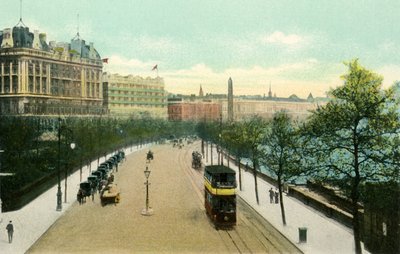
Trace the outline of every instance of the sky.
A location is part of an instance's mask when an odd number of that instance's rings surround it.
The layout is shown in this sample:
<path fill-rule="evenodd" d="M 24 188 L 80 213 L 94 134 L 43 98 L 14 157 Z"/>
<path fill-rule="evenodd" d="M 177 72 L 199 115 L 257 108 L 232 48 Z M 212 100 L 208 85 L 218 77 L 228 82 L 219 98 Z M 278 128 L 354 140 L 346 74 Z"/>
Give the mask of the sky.
<path fill-rule="evenodd" d="M 153 77 L 157 76 L 157 71 L 152 71 L 153 66 L 158 65 L 158 75 L 164 78 L 166 90 L 171 93 L 198 94 L 201 85 L 204 93 L 226 93 L 229 76 L 233 81 L 234 95 L 267 95 L 270 85 L 273 94 L 279 97 L 287 97 L 293 94 L 305 99 L 311 91 L 314 97 L 325 96 L 327 91 L 344 83 L 340 77 L 348 70 L 344 63 L 357 58 L 362 66 L 384 76 L 383 87 L 388 87 L 400 78 L 400 1 L 396 0 L 274 0 L 78 0 L 22 0 L 22 12 L 19 0 L 1 0 L 0 17 L 0 29 L 13 27 L 18 23 L 21 12 L 23 23 L 31 29 L 47 33 L 47 40 L 69 42 L 79 32 L 81 38 L 88 42 L 92 42 L 102 58 L 109 58 L 109 63 L 104 65 L 104 70 L 111 73 L 128 74 Z"/>

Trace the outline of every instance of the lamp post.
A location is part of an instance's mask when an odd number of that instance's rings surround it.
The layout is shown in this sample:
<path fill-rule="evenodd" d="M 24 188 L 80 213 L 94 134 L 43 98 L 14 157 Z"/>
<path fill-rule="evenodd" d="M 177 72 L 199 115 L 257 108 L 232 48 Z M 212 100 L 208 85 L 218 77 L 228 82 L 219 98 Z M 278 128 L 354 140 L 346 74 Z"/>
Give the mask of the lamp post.
<path fill-rule="evenodd" d="M 66 162 L 65 167 L 66 165 L 65 172 L 65 180 L 64 197 L 64 203 L 67 203 L 67 187 L 68 171 L 68 162 Z M 75 149 L 76 145 L 76 144 L 72 142 L 70 145 L 71 150 Z M 69 155 L 67 159 L 69 160 Z"/>
<path fill-rule="evenodd" d="M 57 172 L 58 184 L 57 191 L 57 195 L 56 193 L 57 198 L 57 202 L 56 211 L 62 211 L 62 200 L 61 181 L 60 173 L 61 169 L 61 135 L 63 131 L 69 131 L 72 136 L 72 130 L 69 129 L 64 126 L 61 126 L 61 117 L 59 117 L 58 120 L 58 153 Z M 65 203 L 66 201 L 66 188 L 67 182 L 65 182 Z M 71 147 L 72 149 L 75 148 L 75 144 L 73 143 L 71 143 Z M 65 181 L 67 181 L 66 178 Z"/>
<path fill-rule="evenodd" d="M 146 186 L 146 207 L 142 210 L 141 214 L 147 216 L 149 216 L 153 214 L 153 209 L 149 207 L 149 188 L 148 188 L 150 184 L 148 181 L 148 179 L 150 175 L 151 171 L 148 168 L 148 166 L 146 166 L 146 170 L 144 172 L 146 178 L 146 182 L 144 183 Z"/>
<path fill-rule="evenodd" d="M 58 118 L 58 153 L 57 172 L 58 184 L 57 191 L 57 195 L 56 193 L 57 198 L 57 202 L 56 211 L 61 211 L 62 209 L 62 204 L 61 197 L 62 199 L 61 185 L 60 180 L 61 182 L 60 175 L 60 169 L 61 151 L 61 118 Z"/>

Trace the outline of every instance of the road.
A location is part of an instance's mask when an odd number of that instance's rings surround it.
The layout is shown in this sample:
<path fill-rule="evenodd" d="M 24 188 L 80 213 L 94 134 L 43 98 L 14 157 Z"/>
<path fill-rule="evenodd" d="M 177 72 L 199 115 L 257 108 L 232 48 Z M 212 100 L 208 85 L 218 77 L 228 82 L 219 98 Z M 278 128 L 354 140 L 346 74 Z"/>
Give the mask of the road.
<path fill-rule="evenodd" d="M 238 199 L 237 209 L 238 219 L 237 226 L 230 230 L 216 230 L 205 214 L 204 206 L 202 170 L 198 171 L 191 168 L 191 151 L 200 149 L 199 141 L 181 148 L 172 148 L 171 144 L 156 145 L 151 148 L 154 154 L 154 160 L 146 164 L 146 150 L 142 150 L 129 155 L 124 163 L 119 166 L 119 171 L 115 173 L 115 181 L 121 189 L 121 202 L 116 205 L 111 204 L 101 207 L 98 194 L 93 201 L 89 200 L 81 206 L 76 201 L 69 210 L 29 249 L 27 253 L 139 253 L 301 253 L 297 248 L 277 231 L 242 200 Z M 151 216 L 142 216 L 141 212 L 145 205 L 145 177 L 143 172 L 147 165 L 151 172 L 149 179 L 150 205 L 155 213 Z"/>

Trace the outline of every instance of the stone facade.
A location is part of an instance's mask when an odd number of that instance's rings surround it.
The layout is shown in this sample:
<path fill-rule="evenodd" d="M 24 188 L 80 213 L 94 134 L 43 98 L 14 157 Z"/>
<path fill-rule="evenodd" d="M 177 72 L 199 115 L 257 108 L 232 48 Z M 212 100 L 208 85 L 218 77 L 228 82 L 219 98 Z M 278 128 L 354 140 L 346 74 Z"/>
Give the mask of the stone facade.
<path fill-rule="evenodd" d="M 275 113 L 279 111 L 285 110 L 293 119 L 301 120 L 306 118 L 310 113 L 309 111 L 317 108 L 318 104 L 311 102 L 298 102 L 294 101 L 258 100 L 247 100 L 239 99 L 235 98 L 233 102 L 233 121 L 239 121 L 251 118 L 251 117 L 256 115 L 267 119 L 272 118 Z M 229 104 L 227 100 L 221 100 L 222 118 L 224 121 L 229 119 L 229 109 Z"/>
<path fill-rule="evenodd" d="M 86 45 L 84 40 L 77 37 L 72 40 L 71 44 L 67 43 L 46 42 L 46 34 L 36 32 L 30 33 L 28 27 L 15 27 L 11 30 L 7 28 L 0 32 L 0 114 L 7 115 L 55 115 L 59 114 L 88 115 L 95 115 L 106 113 L 103 107 L 103 91 L 101 79 L 102 75 L 102 60 L 92 44 Z"/>
<path fill-rule="evenodd" d="M 137 76 L 130 75 L 126 76 L 122 76 L 118 74 L 109 74 L 105 73 L 103 77 L 104 101 L 104 105 L 108 110 L 110 114 L 121 117 L 140 117 L 147 116 L 155 118 L 167 118 L 167 98 L 166 96 L 164 80 L 160 77 L 152 78 L 148 77 L 144 78 Z"/>

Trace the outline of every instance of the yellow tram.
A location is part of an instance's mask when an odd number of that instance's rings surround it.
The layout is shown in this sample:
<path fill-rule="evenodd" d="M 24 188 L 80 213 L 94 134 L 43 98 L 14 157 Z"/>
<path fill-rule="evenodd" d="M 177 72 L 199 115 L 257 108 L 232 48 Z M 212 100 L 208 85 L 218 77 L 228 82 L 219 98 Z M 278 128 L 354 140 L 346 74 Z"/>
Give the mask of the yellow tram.
<path fill-rule="evenodd" d="M 207 214 L 217 228 L 222 227 L 231 227 L 236 225 L 236 175 L 235 171 L 225 166 L 219 165 L 215 165 L 213 166 L 206 166 L 204 172 L 205 207 Z"/>

